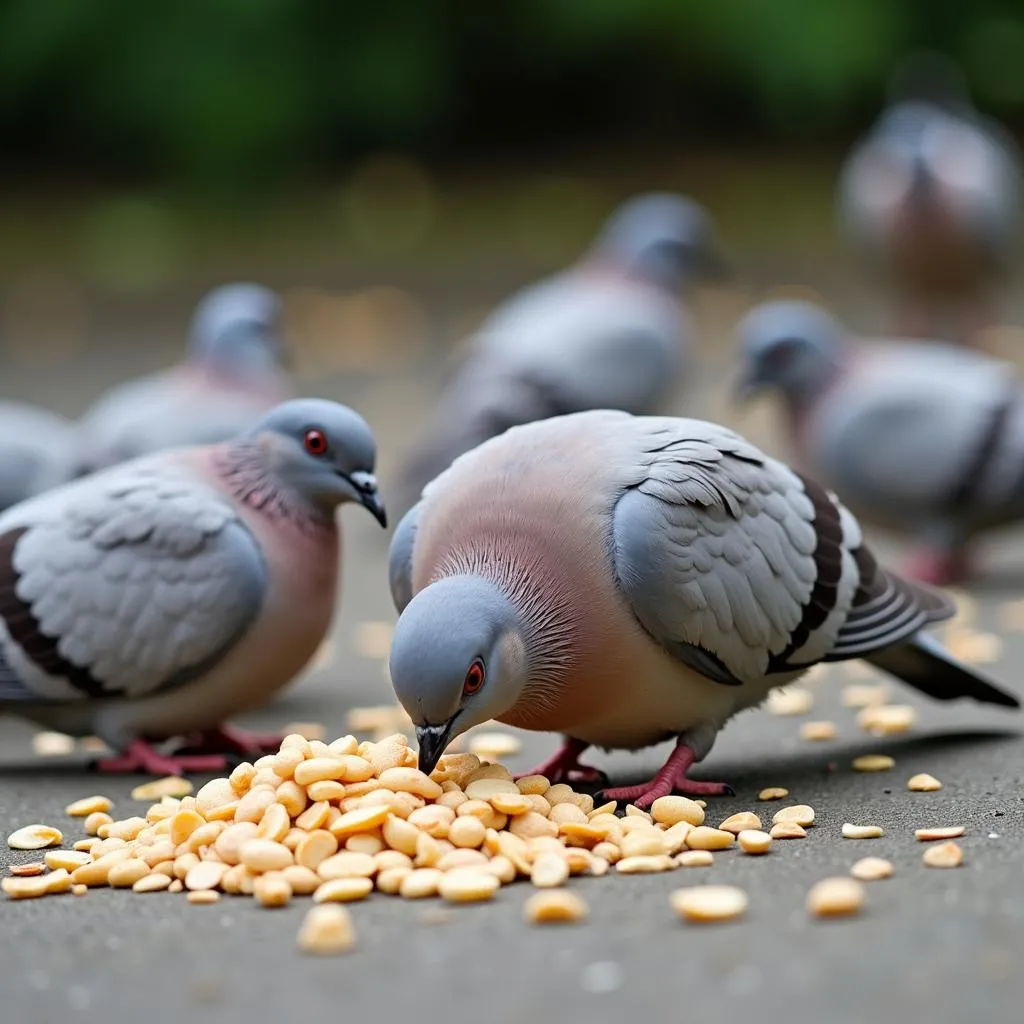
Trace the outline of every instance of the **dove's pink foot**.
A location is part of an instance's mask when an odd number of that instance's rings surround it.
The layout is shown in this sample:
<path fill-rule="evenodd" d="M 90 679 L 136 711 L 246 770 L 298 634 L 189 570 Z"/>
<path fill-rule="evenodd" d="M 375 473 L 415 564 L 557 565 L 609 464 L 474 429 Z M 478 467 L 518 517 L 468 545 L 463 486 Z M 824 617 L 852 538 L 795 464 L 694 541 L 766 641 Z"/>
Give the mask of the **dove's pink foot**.
<path fill-rule="evenodd" d="M 248 757 L 257 757 L 269 753 L 278 753 L 283 736 L 279 733 L 255 733 L 225 724 L 211 730 L 207 730 L 197 735 L 188 737 L 180 749 L 190 754 L 233 754 Z"/>
<path fill-rule="evenodd" d="M 120 757 L 99 760 L 95 764 L 96 771 L 107 773 L 146 773 L 159 776 L 182 775 L 188 772 L 204 773 L 223 771 L 228 767 L 224 755 L 184 756 L 163 756 L 144 740 L 137 739 L 130 742 Z"/>
<path fill-rule="evenodd" d="M 735 796 L 731 787 L 724 783 L 707 782 L 688 779 L 687 773 L 695 760 L 695 753 L 688 745 L 679 742 L 665 764 L 649 782 L 633 786 L 605 789 L 602 794 L 607 799 L 627 802 L 646 809 L 658 798 L 674 793 L 690 796 Z"/>
<path fill-rule="evenodd" d="M 935 549 L 921 549 L 909 558 L 903 568 L 903 573 L 910 579 L 935 586 L 948 586 L 964 582 L 972 573 L 971 563 L 966 553 L 961 550 Z"/>
<path fill-rule="evenodd" d="M 553 783 L 599 783 L 607 779 L 605 773 L 593 767 L 580 764 L 579 757 L 591 744 L 567 737 L 562 746 L 553 756 L 530 772 L 520 774 L 515 778 L 521 778 L 531 775 L 543 775 Z"/>

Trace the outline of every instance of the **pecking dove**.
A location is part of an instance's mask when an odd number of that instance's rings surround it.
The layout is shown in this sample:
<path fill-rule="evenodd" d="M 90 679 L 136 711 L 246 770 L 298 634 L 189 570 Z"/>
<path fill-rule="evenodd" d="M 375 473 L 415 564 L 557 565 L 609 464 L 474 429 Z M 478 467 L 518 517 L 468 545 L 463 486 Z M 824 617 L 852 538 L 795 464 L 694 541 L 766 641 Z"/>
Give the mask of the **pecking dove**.
<path fill-rule="evenodd" d="M 79 475 L 86 463 L 79 432 L 73 423 L 52 412 L 19 402 L 0 401 L 0 511 L 70 480 Z"/>
<path fill-rule="evenodd" d="M 375 445 L 368 424 L 347 406 L 305 398 L 281 404 L 236 439 L 214 446 L 177 449 L 126 462 L 18 505 L 0 515 L 0 709 L 69 734 L 96 734 L 123 755 L 100 767 L 161 773 L 222 768 L 223 757 L 166 758 L 150 742 L 193 732 L 201 734 L 200 748 L 235 746 L 250 755 L 257 743 L 222 725 L 228 717 L 263 704 L 294 677 L 312 657 L 330 625 L 336 594 L 340 540 L 334 519 L 337 505 L 352 502 L 364 506 L 385 526 L 385 514 L 374 479 Z"/>
<path fill-rule="evenodd" d="M 636 749 L 675 737 L 676 747 L 664 766 L 648 784 L 604 791 L 608 797 L 646 804 L 671 791 L 721 795 L 727 786 L 687 778 L 689 767 L 706 756 L 724 723 L 819 662 L 863 657 L 937 700 L 968 697 L 1016 708 L 1019 701 L 958 663 L 921 628 L 954 614 L 951 599 L 904 581 L 881 568 L 863 542 L 857 521 L 830 492 L 787 468 L 726 428 L 699 420 L 649 417 L 599 409 L 514 428 L 463 456 L 426 488 L 422 501 L 406 514 L 393 537 L 389 565 L 392 594 L 399 612 L 389 664 L 397 696 L 417 727 L 421 769 L 430 772 L 451 738 L 491 718 L 519 727 L 563 733 L 565 746 L 538 771 L 553 779 L 595 779 L 597 772 L 577 763 L 587 746 Z"/>
<path fill-rule="evenodd" d="M 745 366 L 740 387 L 747 394 L 772 387 L 780 392 L 787 409 L 793 443 L 802 467 L 829 485 L 862 519 L 917 538 L 920 548 L 906 568 L 906 574 L 925 582 L 948 585 L 969 575 L 968 541 L 982 531 L 1024 519 L 1024 396 L 1012 367 L 983 354 L 950 345 L 912 341 L 866 346 L 854 344 L 840 324 L 822 309 L 808 303 L 782 301 L 755 307 L 738 327 Z"/>
<path fill-rule="evenodd" d="M 292 386 L 279 364 L 282 357 L 280 334 L 281 300 L 275 292 L 254 284 L 234 284 L 217 288 L 205 296 L 194 312 L 187 360 L 180 365 L 116 387 L 100 398 L 81 420 L 81 426 L 94 459 L 91 468 L 102 468 L 134 457 L 184 445 L 216 443 L 237 435 L 277 404 L 293 396 Z"/>
<path fill-rule="evenodd" d="M 687 340 L 692 332 L 687 313 L 675 292 L 695 280 L 724 277 L 729 269 L 716 247 L 710 217 L 699 204 L 680 196 L 656 193 L 637 196 L 616 209 L 585 256 L 574 266 L 518 292 L 498 308 L 471 339 L 467 358 L 449 382 L 425 438 L 402 473 L 403 509 L 417 501 L 424 485 L 449 465 L 456 456 L 513 425 L 591 408 L 614 408 L 636 413 L 657 412 L 675 389 L 684 368 Z"/>
<path fill-rule="evenodd" d="M 938 57 L 922 55 L 899 67 L 892 89 L 892 102 L 862 141 L 854 148 L 841 173 L 838 198 L 841 227 L 866 264 L 885 276 L 900 300 L 899 334 L 921 337 L 942 336 L 968 343 L 974 331 L 993 322 L 989 307 L 993 290 L 1012 258 L 1021 207 L 1021 166 L 1016 144 L 999 125 L 981 116 L 970 103 L 960 72 Z"/>

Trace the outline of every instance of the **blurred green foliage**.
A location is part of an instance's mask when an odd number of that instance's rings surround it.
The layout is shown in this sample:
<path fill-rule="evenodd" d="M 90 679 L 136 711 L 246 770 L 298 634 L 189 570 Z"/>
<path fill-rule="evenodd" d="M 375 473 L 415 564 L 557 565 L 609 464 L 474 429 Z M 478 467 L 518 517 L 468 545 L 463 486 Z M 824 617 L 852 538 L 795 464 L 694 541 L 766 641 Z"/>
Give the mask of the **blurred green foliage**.
<path fill-rule="evenodd" d="M 179 184 L 252 188 L 319 173 L 366 152 L 390 148 L 438 160 L 451 154 L 550 153 L 553 146 L 577 143 L 598 146 L 643 139 L 675 147 L 696 141 L 841 142 L 862 126 L 882 101 L 891 67 L 908 48 L 941 48 L 964 64 L 978 104 L 1011 121 L 1024 108 L 1024 6 L 1020 0 L 527 0 L 485 3 L 460 0 L 5 0 L 0 5 L 0 122 L 7 170 L 53 168 L 59 172 L 157 180 Z"/>

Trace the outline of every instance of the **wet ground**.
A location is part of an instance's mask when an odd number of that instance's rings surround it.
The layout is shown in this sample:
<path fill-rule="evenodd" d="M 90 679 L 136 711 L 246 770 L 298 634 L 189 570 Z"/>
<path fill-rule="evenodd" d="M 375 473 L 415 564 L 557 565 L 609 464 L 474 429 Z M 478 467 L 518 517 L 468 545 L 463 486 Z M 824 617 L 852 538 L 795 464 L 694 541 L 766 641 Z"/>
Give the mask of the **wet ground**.
<path fill-rule="evenodd" d="M 768 820 L 778 805 L 755 803 L 762 786 L 782 786 L 817 810 L 817 823 L 805 841 L 779 842 L 766 858 L 721 853 L 712 868 L 630 878 L 580 879 L 570 882 L 590 903 L 590 920 L 573 928 L 530 929 L 520 916 L 528 885 L 506 888 L 490 905 L 438 910 L 377 896 L 353 908 L 360 943 L 352 955 L 326 960 L 303 958 L 294 947 L 303 902 L 272 912 L 240 898 L 198 908 L 175 896 L 93 891 L 86 897 L 0 903 L 0 1021 L 24 1024 L 208 1021 L 223 1022 L 336 1019 L 537 1021 L 688 1020 L 853 1021 L 873 1020 L 1018 1020 L 1024 991 L 1019 961 L 1024 942 L 1024 756 L 1020 716 L 964 706 L 938 707 L 906 696 L 922 713 L 912 733 L 882 740 L 863 733 L 839 700 L 840 686 L 859 675 L 839 668 L 815 684 L 814 717 L 837 723 L 837 739 L 813 744 L 798 738 L 799 719 L 749 712 L 728 727 L 702 773 L 732 782 L 738 796 L 710 802 L 712 824 L 741 808 L 759 810 Z M 367 516 L 351 509 L 344 514 L 346 537 L 343 598 L 336 630 L 321 665 L 248 724 L 277 727 L 295 720 L 322 722 L 331 737 L 345 732 L 347 708 L 389 699 L 382 657 L 368 644 L 364 623 L 393 621 L 384 569 L 386 539 Z M 32 754 L 30 729 L 6 721 L 0 724 L 0 823 L 5 831 L 39 820 L 76 832 L 63 810 L 67 802 L 98 790 L 111 795 L 121 816 L 139 812 L 128 795 L 135 779 L 91 777 L 79 758 L 43 762 Z M 356 404 L 378 429 L 385 482 L 429 401 L 438 373 L 431 343 L 410 358 L 406 372 L 308 371 L 311 390 Z M 134 321 L 111 323 L 111 343 L 101 359 L 74 354 L 59 375 L 22 360 L 10 371 L 3 388 L 77 412 L 113 375 L 138 372 L 170 356 L 174 330 L 167 326 L 152 349 L 131 344 Z M 745 296 L 722 292 L 703 299 L 704 360 L 678 410 L 728 420 L 774 448 L 773 419 L 763 408 L 738 418 L 725 404 L 728 361 L 725 327 Z M 989 670 L 1012 688 L 1023 691 L 1024 640 L 1001 607 L 1024 591 L 1018 535 L 1004 538 L 988 554 L 993 578 L 977 595 L 972 626 L 1003 634 L 1002 656 Z M 897 866 L 893 878 L 869 885 L 867 910 L 859 919 L 826 923 L 809 920 L 803 907 L 809 885 L 869 854 L 887 857 Z M 707 881 L 734 883 L 748 890 L 751 905 L 744 920 L 716 926 L 682 925 L 668 907 L 670 890 Z M 946 871 L 924 868 L 913 830 L 919 826 L 964 824 L 964 866 Z M 630 779 L 655 766 L 659 751 L 600 759 L 613 774 Z M 897 759 L 893 771 L 867 775 L 850 770 L 852 757 L 877 750 Z M 509 766 L 522 769 L 552 749 L 552 737 L 525 736 L 524 750 Z M 430 320 L 440 338 L 477 306 L 451 303 Z M 846 822 L 882 825 L 885 837 L 868 841 L 843 840 L 839 829 Z M 938 793 L 908 793 L 906 779 L 927 771 L 945 783 Z M 0 861 L 29 859 L 0 848 Z"/>

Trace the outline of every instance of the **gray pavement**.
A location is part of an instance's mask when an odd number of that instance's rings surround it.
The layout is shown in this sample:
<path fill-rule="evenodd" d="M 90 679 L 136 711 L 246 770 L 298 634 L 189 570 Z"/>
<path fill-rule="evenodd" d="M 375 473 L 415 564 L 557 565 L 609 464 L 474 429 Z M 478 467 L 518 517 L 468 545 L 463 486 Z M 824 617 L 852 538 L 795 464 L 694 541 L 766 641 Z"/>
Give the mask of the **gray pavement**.
<path fill-rule="evenodd" d="M 0 903 L 0 1023 L 55 1024 L 59 1021 L 165 1024 L 175 1021 L 393 1020 L 514 1022 L 645 1020 L 886 1021 L 1019 1021 L 1024 989 L 1019 961 L 1024 942 L 1024 747 L 1021 716 L 964 706 L 941 707 L 908 697 L 922 713 L 911 735 L 881 740 L 863 734 L 837 696 L 849 672 L 838 668 L 816 684 L 814 718 L 830 718 L 840 727 L 837 740 L 812 744 L 798 739 L 798 719 L 748 712 L 728 727 L 702 773 L 732 782 L 738 796 L 710 802 L 711 823 L 744 808 L 771 815 L 779 805 L 755 803 L 759 788 L 778 784 L 817 810 L 817 823 L 805 841 L 779 842 L 766 858 L 720 853 L 713 868 L 639 877 L 571 880 L 590 905 L 590 920 L 572 928 L 530 929 L 520 915 L 529 886 L 505 888 L 490 905 L 444 909 L 378 896 L 353 907 L 360 943 L 352 955 L 324 960 L 302 957 L 294 945 L 304 903 L 269 912 L 240 897 L 197 908 L 174 896 L 92 891 L 86 897 Z M 245 725 L 279 726 L 294 720 L 321 720 L 332 736 L 343 733 L 347 708 L 389 699 L 382 663 L 358 650 L 359 624 L 392 619 L 383 567 L 386 540 L 365 516 L 345 513 L 346 553 L 343 597 L 330 660 Z M 31 754 L 30 729 L 0 721 L 0 822 L 4 832 L 33 821 L 50 822 L 77 834 L 61 810 L 70 800 L 99 790 L 113 797 L 120 815 L 138 812 L 128 795 L 136 779 L 92 777 L 79 762 L 42 762 Z M 895 877 L 870 885 L 867 912 L 853 921 L 815 922 L 803 911 L 807 889 L 817 879 L 846 872 L 855 859 L 872 853 L 896 864 Z M 430 388 L 424 383 L 371 381 L 336 389 L 380 425 L 384 476 Z M 750 895 L 746 919 L 714 927 L 683 925 L 668 908 L 670 890 L 711 880 L 742 885 Z M 1021 589 L 1013 565 L 1019 535 L 1006 538 L 991 554 L 995 583 L 978 595 L 978 626 L 994 629 L 998 606 Z M 955 871 L 925 869 L 914 827 L 965 824 L 965 864 Z M 656 766 L 660 750 L 594 758 L 627 781 Z M 995 676 L 1019 690 L 1024 636 L 1008 632 Z M 862 775 L 849 769 L 852 756 L 871 751 L 889 752 L 898 762 L 892 772 Z M 721 371 L 698 394 L 698 414 L 722 415 Z M 524 752 L 509 764 L 523 769 L 551 749 L 553 737 L 525 736 Z M 887 834 L 872 842 L 841 839 L 844 821 L 881 824 Z M 939 793 L 908 793 L 905 779 L 926 770 L 946 784 Z M 759 411 L 736 423 L 761 439 L 765 421 Z M 1 848 L 0 863 L 30 858 Z M 405 420 L 388 418 L 401 397 Z"/>

